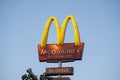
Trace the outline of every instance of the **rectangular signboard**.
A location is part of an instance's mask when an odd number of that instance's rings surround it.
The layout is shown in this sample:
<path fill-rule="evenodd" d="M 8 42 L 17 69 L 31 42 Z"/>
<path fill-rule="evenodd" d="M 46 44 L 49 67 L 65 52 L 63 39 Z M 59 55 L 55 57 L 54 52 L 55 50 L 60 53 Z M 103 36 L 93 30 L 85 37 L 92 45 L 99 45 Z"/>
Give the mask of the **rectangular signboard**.
<path fill-rule="evenodd" d="M 46 68 L 46 74 L 50 76 L 63 75 L 73 75 L 73 67 L 58 67 L 56 68 Z"/>
<path fill-rule="evenodd" d="M 45 48 L 41 48 L 39 44 L 38 47 L 38 51 L 39 59 L 41 62 L 46 61 L 53 61 L 51 62 L 58 61 L 66 61 L 77 60 L 81 60 L 82 59 L 82 55 L 84 44 L 85 43 L 81 43 L 80 46 L 75 46 L 75 44 L 73 43 L 64 43 L 63 45 L 51 44 L 46 44 L 46 47 Z"/>
<path fill-rule="evenodd" d="M 72 80 L 68 77 L 60 77 L 62 78 L 54 77 L 56 78 L 52 78 L 52 80 Z"/>

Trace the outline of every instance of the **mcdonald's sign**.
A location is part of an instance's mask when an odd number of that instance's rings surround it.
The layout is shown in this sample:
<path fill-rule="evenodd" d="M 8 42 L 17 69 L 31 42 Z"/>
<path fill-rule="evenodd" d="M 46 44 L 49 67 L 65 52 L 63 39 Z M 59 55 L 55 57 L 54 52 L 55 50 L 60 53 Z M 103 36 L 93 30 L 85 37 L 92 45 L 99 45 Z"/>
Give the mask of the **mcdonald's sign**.
<path fill-rule="evenodd" d="M 51 61 L 53 62 L 64 61 L 62 62 L 67 61 L 81 60 L 82 59 L 82 55 L 84 44 L 84 43 L 80 41 L 80 37 L 78 27 L 76 22 L 73 16 L 69 15 L 65 18 L 65 19 L 63 23 L 61 29 L 58 21 L 56 18 L 57 17 L 51 16 L 46 23 L 43 33 L 42 38 L 42 40 L 41 44 L 38 44 L 38 50 L 39 60 L 42 62 L 47 61 L 47 62 Z M 53 21 L 54 21 L 56 26 L 57 38 L 58 38 L 57 40 L 57 44 L 45 44 L 47 43 L 47 39 L 50 26 L 52 22 Z M 74 37 L 75 43 L 64 43 L 64 40 L 66 28 L 69 21 L 70 20 L 71 20 L 73 27 L 74 33 Z"/>

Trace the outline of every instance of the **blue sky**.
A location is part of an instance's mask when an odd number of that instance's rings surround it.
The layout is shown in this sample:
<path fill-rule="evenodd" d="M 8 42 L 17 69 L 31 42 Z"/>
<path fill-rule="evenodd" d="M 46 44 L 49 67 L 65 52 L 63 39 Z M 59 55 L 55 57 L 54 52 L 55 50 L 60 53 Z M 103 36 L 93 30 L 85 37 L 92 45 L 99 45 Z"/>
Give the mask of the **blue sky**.
<path fill-rule="evenodd" d="M 0 80 L 20 80 L 22 75 L 26 73 L 26 69 L 28 68 L 32 68 L 33 72 L 37 75 L 38 75 L 44 72 L 46 67 L 57 67 L 58 65 L 57 63 L 53 63 L 39 62 L 38 58 L 38 54 L 37 45 L 41 43 L 41 38 L 44 27 L 45 24 L 48 18 L 52 15 L 56 17 L 61 25 L 64 19 L 67 15 L 73 15 L 75 18 L 77 22 L 79 28 L 81 39 L 81 41 L 85 43 L 85 44 L 82 61 L 78 61 L 66 63 L 63 63 L 63 67 L 67 66 L 70 67 L 74 67 L 74 75 L 70 76 L 71 80 L 79 80 L 77 79 L 84 80 L 120 80 L 120 50 L 120 41 L 120 6 L 120 1 L 118 0 L 64 0 L 0 0 L 0 64 Z M 65 39 L 65 43 L 74 42 L 74 38 L 72 26 L 71 22 L 69 22 L 68 25 Z M 55 25 L 53 22 L 50 29 L 50 33 L 48 39 L 48 43 L 56 43 L 57 39 L 55 29 Z"/>

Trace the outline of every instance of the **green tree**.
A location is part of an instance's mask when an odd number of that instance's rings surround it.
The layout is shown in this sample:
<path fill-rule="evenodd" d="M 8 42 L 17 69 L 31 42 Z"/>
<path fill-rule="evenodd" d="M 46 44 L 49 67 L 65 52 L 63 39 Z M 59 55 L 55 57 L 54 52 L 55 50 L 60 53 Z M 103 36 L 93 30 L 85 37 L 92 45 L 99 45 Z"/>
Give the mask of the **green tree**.
<path fill-rule="evenodd" d="M 40 76 L 39 80 L 52 80 L 52 77 L 47 76 L 46 73 L 44 73 L 41 75 Z"/>
<path fill-rule="evenodd" d="M 36 77 L 38 76 L 33 73 L 31 68 L 29 68 L 26 70 L 27 74 L 22 75 L 21 79 L 22 77 L 22 80 L 52 80 L 52 77 L 47 76 L 46 73 L 41 74 L 39 79 Z"/>

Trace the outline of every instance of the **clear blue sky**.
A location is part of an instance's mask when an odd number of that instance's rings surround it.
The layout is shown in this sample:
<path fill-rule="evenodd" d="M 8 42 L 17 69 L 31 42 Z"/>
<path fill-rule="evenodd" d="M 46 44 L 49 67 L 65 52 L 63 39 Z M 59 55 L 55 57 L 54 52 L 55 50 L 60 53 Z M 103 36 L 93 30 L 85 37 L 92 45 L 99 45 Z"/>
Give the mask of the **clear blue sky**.
<path fill-rule="evenodd" d="M 81 41 L 85 43 L 84 51 L 82 61 L 78 61 L 67 63 L 63 63 L 63 66 L 74 67 L 74 75 L 70 76 L 71 80 L 120 80 L 120 1 L 118 0 L 0 0 L 0 80 L 21 80 L 21 75 L 25 74 L 27 68 L 32 68 L 33 72 L 37 75 L 38 75 L 44 72 L 46 67 L 56 67 L 59 65 L 56 63 L 50 63 L 42 62 L 44 63 L 39 62 L 38 58 L 38 54 L 37 45 L 41 43 L 41 38 L 44 26 L 48 18 L 53 15 L 54 16 L 59 20 L 59 21 L 61 25 L 63 21 L 66 16 L 70 14 L 74 16 L 78 24 L 81 37 Z M 65 42 L 74 42 L 72 26 L 71 22 L 69 22 L 66 34 Z M 55 34 L 55 25 L 56 24 L 52 23 L 48 40 L 48 43 L 55 43 L 57 42 L 57 38 Z"/>

